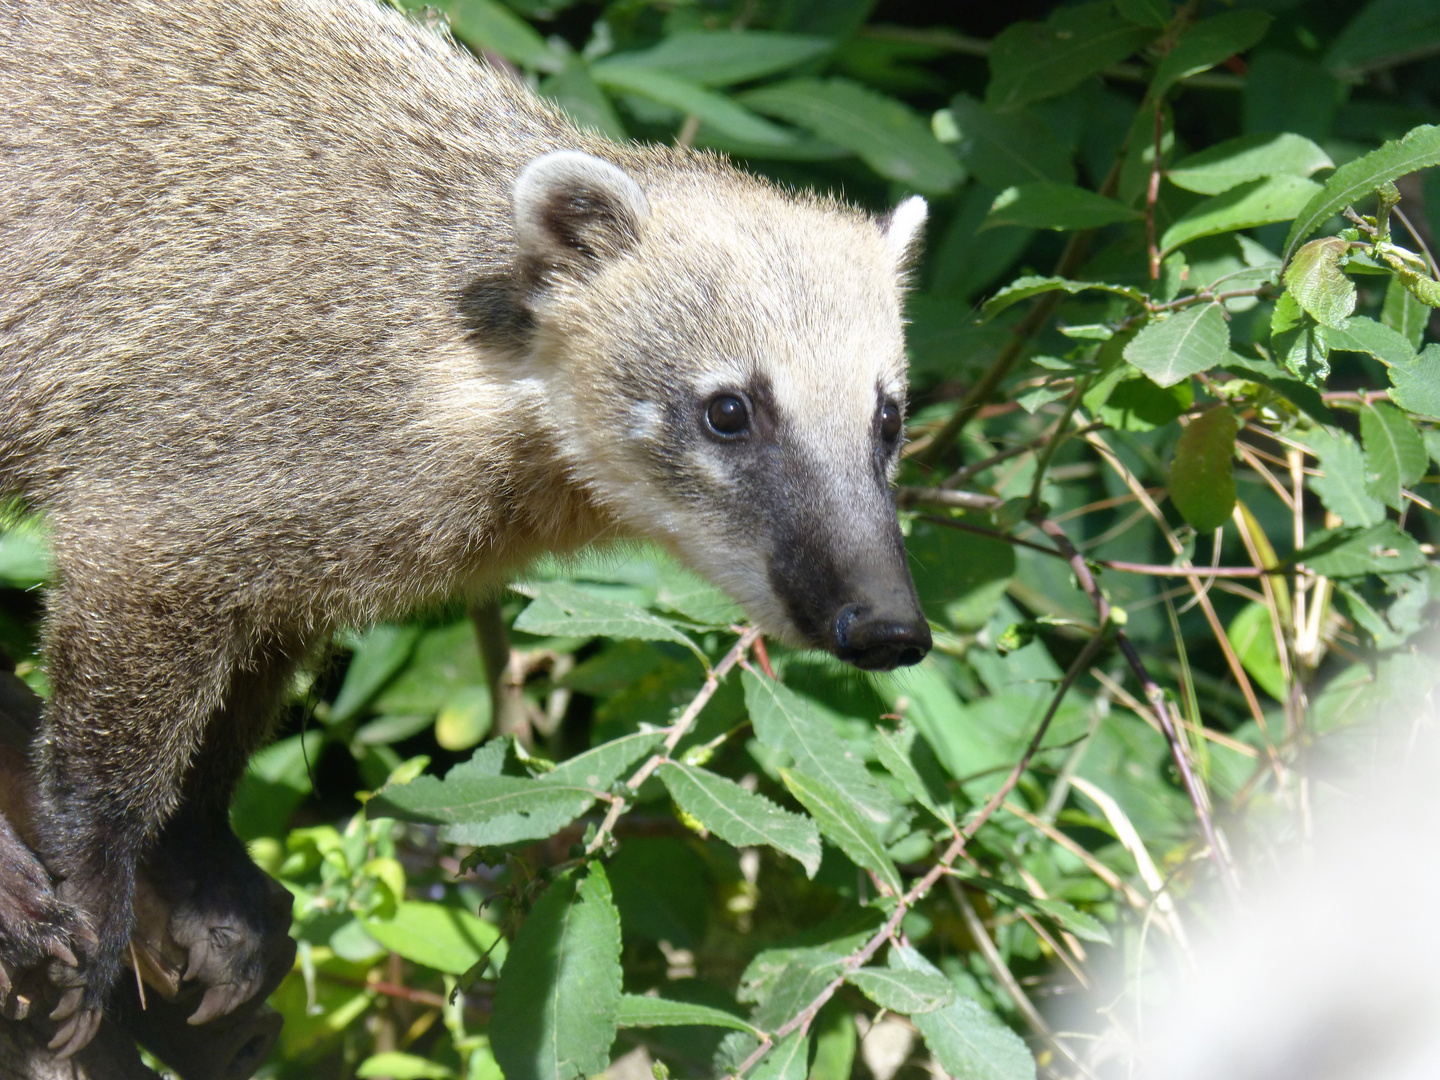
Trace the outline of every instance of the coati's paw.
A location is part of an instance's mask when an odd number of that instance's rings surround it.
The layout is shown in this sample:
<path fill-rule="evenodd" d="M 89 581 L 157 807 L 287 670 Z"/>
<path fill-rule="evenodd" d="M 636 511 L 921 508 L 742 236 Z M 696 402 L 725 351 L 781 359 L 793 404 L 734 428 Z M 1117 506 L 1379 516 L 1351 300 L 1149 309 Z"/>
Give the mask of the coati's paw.
<path fill-rule="evenodd" d="M 58 1003 L 48 1016 L 58 1026 L 47 1047 L 61 1060 L 71 1057 L 90 1043 L 99 1027 L 103 1016 L 103 995 L 88 984 L 68 986 L 61 991 Z M 73 965 L 60 965 L 56 960 L 50 963 L 50 981 L 57 987 L 65 987 L 66 982 L 80 978 L 80 969 Z"/>
<path fill-rule="evenodd" d="M 187 954 L 181 982 L 198 984 L 204 995 L 188 1022 L 197 1026 L 230 1013 L 257 994 L 265 985 L 274 986 L 277 962 L 289 970 L 295 949 L 288 936 L 293 902 L 290 893 L 256 868 L 240 847 L 243 859 L 219 859 L 219 865 L 203 865 L 197 876 L 188 865 L 175 866 L 165 861 L 147 866 L 147 872 L 169 904 L 168 937 Z"/>

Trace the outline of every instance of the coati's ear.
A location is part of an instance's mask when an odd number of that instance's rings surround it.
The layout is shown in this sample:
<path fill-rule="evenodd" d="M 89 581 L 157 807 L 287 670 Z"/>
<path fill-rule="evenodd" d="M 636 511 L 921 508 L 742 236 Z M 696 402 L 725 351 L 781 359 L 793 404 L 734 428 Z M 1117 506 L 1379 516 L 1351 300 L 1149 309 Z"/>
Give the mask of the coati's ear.
<path fill-rule="evenodd" d="M 512 199 L 519 254 L 518 270 L 523 293 L 532 296 L 559 277 L 585 277 L 602 263 L 637 245 L 650 212 L 643 191 L 631 176 L 611 163 L 578 151 L 556 151 L 536 158 L 522 169 L 513 186 Z"/>
<path fill-rule="evenodd" d="M 918 255 L 921 236 L 928 212 L 927 204 L 922 197 L 915 195 L 907 198 L 878 220 L 896 271 L 907 272 Z"/>

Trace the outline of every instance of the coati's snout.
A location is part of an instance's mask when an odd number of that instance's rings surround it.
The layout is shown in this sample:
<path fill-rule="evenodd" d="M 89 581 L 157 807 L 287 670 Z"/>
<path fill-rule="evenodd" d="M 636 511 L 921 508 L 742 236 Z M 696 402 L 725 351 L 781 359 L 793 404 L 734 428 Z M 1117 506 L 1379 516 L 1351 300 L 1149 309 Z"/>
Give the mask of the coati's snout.
<path fill-rule="evenodd" d="M 905 617 L 897 618 L 864 604 L 850 604 L 842 608 L 832 627 L 832 651 L 837 657 L 865 670 L 890 670 L 919 663 L 932 647 L 932 637 L 928 623 L 917 611 Z"/>

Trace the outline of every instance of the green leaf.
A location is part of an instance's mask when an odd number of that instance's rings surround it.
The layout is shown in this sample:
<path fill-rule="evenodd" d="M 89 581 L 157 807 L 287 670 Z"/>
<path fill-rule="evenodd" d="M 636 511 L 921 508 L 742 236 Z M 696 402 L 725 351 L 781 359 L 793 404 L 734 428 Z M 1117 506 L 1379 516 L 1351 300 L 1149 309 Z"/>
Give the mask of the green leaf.
<path fill-rule="evenodd" d="M 1122 16 L 1139 25 L 1162 30 L 1168 23 L 1172 14 L 1172 5 L 1170 0 L 1116 0 L 1115 8 Z"/>
<path fill-rule="evenodd" d="M 1044 292 L 1063 291 L 1073 295 L 1088 290 L 1103 291 L 1126 297 L 1138 304 L 1144 304 L 1147 298 L 1141 290 L 1128 286 L 1096 282 L 1075 281 L 1058 277 L 1022 276 L 1003 288 L 985 302 L 981 309 L 982 319 L 988 320 L 1014 304 Z"/>
<path fill-rule="evenodd" d="M 1328 335 L 1331 331 L 1307 319 L 1296 328 L 1272 334 L 1271 345 L 1277 361 L 1288 370 L 1298 376 L 1307 385 L 1314 387 L 1320 385 L 1329 373 L 1328 354 L 1329 350 Z M 1288 293 L 1280 298 L 1283 302 Z"/>
<path fill-rule="evenodd" d="M 562 762 L 542 777 L 544 782 L 554 784 L 573 784 L 594 790 L 605 791 L 615 784 L 630 767 L 657 748 L 664 739 L 664 731 L 645 731 L 617 738 Z"/>
<path fill-rule="evenodd" d="M 804 816 L 786 811 L 769 800 L 707 770 L 668 761 L 658 769 L 658 775 L 679 807 L 711 832 L 736 847 L 769 845 L 799 861 L 809 877 L 813 877 L 820 864 L 821 849 L 816 824 Z"/>
<path fill-rule="evenodd" d="M 656 601 L 658 605 L 703 625 L 726 627 L 742 621 L 745 616 L 740 607 L 712 585 L 679 565 L 668 561 L 661 564 L 657 578 L 657 594 Z"/>
<path fill-rule="evenodd" d="M 481 50 L 489 50 L 520 66 L 548 72 L 558 71 L 564 64 L 564 58 L 546 43 L 542 37 L 528 24 L 495 0 L 454 0 L 444 7 L 454 34 L 463 41 Z"/>
<path fill-rule="evenodd" d="M 1430 308 L 1415 296 L 1398 277 L 1392 277 L 1385 294 L 1380 323 L 1398 332 L 1415 349 L 1419 350 L 1430 316 Z"/>
<path fill-rule="evenodd" d="M 1300 241 L 1345 207 L 1363 198 L 1385 182 L 1429 166 L 1440 164 L 1440 125 L 1424 125 L 1413 129 L 1401 139 L 1386 142 L 1379 148 L 1339 167 L 1327 180 L 1324 187 L 1298 215 L 1287 237 L 1284 250 L 1287 259 Z"/>
<path fill-rule="evenodd" d="M 1307 243 L 1296 252 L 1284 271 L 1284 281 L 1290 292 L 1303 309 L 1319 322 L 1334 329 L 1343 329 L 1357 302 L 1357 293 L 1354 285 L 1341 269 L 1341 261 L 1348 253 L 1348 243 L 1340 237 L 1329 237 Z"/>
<path fill-rule="evenodd" d="M 358 714 L 376 694 L 408 661 L 421 633 L 420 628 L 413 625 L 380 624 L 365 632 L 359 639 L 340 690 L 330 708 L 329 719 L 331 723 L 343 722 Z"/>
<path fill-rule="evenodd" d="M 12 588 L 28 589 L 48 581 L 52 571 L 50 549 L 44 527 L 37 518 L 27 518 L 19 522 L 7 522 L 0 517 L 0 526 L 7 526 L 0 534 L 0 581 Z"/>
<path fill-rule="evenodd" d="M 620 920 L 602 864 L 591 862 L 583 876 L 572 872 L 555 880 L 532 908 L 516 937 L 494 999 L 488 1030 L 492 1051 L 507 1080 L 569 1080 L 602 1072 L 609 1063 L 609 1051 L 616 1033 L 622 985 Z"/>
<path fill-rule="evenodd" d="M 955 986 L 942 974 L 936 971 L 910 970 L 892 968 L 864 967 L 847 973 L 846 979 L 882 1008 L 907 1016 L 934 1011 L 951 1003 L 955 997 Z"/>
<path fill-rule="evenodd" d="M 832 785 L 873 824 L 882 828 L 890 821 L 890 801 L 871 777 L 863 761 L 838 739 L 835 725 L 817 713 L 818 706 L 813 702 L 802 699 L 782 683 L 747 670 L 742 672 L 745 701 L 756 736 L 768 748 L 788 753 L 796 769 Z"/>
<path fill-rule="evenodd" d="M 455 975 L 464 974 L 489 952 L 491 964 L 496 972 L 502 968 L 507 949 L 498 929 L 463 907 L 424 901 L 403 901 L 398 905 L 393 919 L 361 919 L 367 934 L 385 948 L 425 967 Z"/>
<path fill-rule="evenodd" d="M 755 1080 L 805 1080 L 808 1068 L 809 1042 L 808 1032 L 798 1028 L 783 1039 L 769 1051 L 750 1075 Z"/>
<path fill-rule="evenodd" d="M 444 780 L 424 775 L 405 785 L 386 785 L 365 805 L 368 817 L 392 817 L 407 821 L 441 825 L 440 836 L 445 842 L 481 845 L 497 845 L 548 838 L 589 809 L 598 793 L 587 787 L 512 776 L 480 776 L 464 774 L 464 765 L 455 767 Z"/>
<path fill-rule="evenodd" d="M 1037 1066 L 1025 1043 L 992 1012 L 968 996 L 958 994 L 954 1001 L 940 1009 L 912 1016 L 912 1022 L 922 1035 L 929 1050 L 945 1073 L 957 1080 L 1035 1080 Z M 888 965 L 891 969 L 938 974 L 937 970 L 913 947 L 896 944 L 889 949 Z"/>
<path fill-rule="evenodd" d="M 1328 425 L 1335 423 L 1335 416 L 1324 403 L 1323 398 L 1314 388 L 1294 379 L 1279 374 L 1274 363 L 1252 359 L 1230 351 L 1223 362 L 1223 367 L 1239 377 L 1272 390 L 1319 424 Z"/>
<path fill-rule="evenodd" d="M 1332 160 L 1316 143 L 1297 134 L 1260 132 L 1228 140 L 1191 155 L 1167 169 L 1165 174 L 1170 181 L 1181 188 L 1207 195 L 1216 195 L 1248 182 L 1278 175 L 1307 178 L 1320 170 L 1334 167 Z"/>
<path fill-rule="evenodd" d="M 635 994 L 623 994 L 620 1000 L 617 1019 L 620 1028 L 641 1028 L 694 1025 L 728 1028 L 752 1033 L 758 1037 L 762 1033 L 743 1019 L 723 1010 L 703 1005 Z"/>
<path fill-rule="evenodd" d="M 1117 201 L 1073 185 L 1042 182 L 1009 187 L 997 196 L 979 230 L 1008 225 L 1065 231 L 1096 228 L 1119 222 L 1139 219 L 1142 215 L 1137 211 Z"/>
<path fill-rule="evenodd" d="M 1423 442 L 1411 421 L 1397 409 L 1383 402 L 1365 403 L 1360 410 L 1360 424 L 1365 456 L 1368 491 L 1395 510 L 1403 508 L 1401 489 L 1410 487 L 1425 474 L 1428 458 Z"/>
<path fill-rule="evenodd" d="M 950 111 L 960 132 L 959 155 L 969 171 L 982 182 L 998 190 L 1030 182 L 1075 183 L 1075 173 L 1070 150 L 1036 117 L 1021 109 L 997 110 L 982 104 L 964 93 L 951 100 Z"/>
<path fill-rule="evenodd" d="M 1078 937 L 1099 943 L 1112 944 L 1113 939 L 1102 923 L 1093 917 L 1078 910 L 1066 902 L 1052 898 L 1038 898 L 1027 891 L 961 868 L 954 873 L 970 887 L 1017 908 L 1055 923 L 1062 929 L 1073 933 Z"/>
<path fill-rule="evenodd" d="M 875 746 L 880 762 L 902 785 L 913 798 L 943 822 L 953 827 L 955 819 L 943 769 L 928 743 L 914 729 L 904 729 L 892 734 L 877 729 Z"/>
<path fill-rule="evenodd" d="M 1198 238 L 1291 219 L 1321 187 L 1318 183 L 1298 176 L 1280 175 L 1251 181 L 1199 203 L 1181 216 L 1163 234 L 1159 247 L 1166 252 Z"/>
<path fill-rule="evenodd" d="M 1152 80 L 1147 95 L 1149 101 L 1159 100 L 1180 80 L 1208 69 L 1253 46 L 1264 36 L 1272 20 L 1268 14 L 1254 10 L 1228 11 L 1193 25 L 1160 63 Z"/>
<path fill-rule="evenodd" d="M 590 65 L 582 58 L 574 56 L 567 58 L 563 68 L 540 83 L 538 90 L 540 94 L 555 101 L 577 125 L 583 129 L 596 132 L 616 142 L 625 142 L 629 137 L 610 99 L 595 81 L 590 72 Z"/>
<path fill-rule="evenodd" d="M 1392 364 L 1388 370 L 1393 388 L 1390 395 L 1392 401 L 1402 408 L 1434 420 L 1440 420 L 1440 345 L 1431 343 L 1415 360 L 1402 364 Z"/>
<path fill-rule="evenodd" d="M 703 659 L 703 654 L 689 637 L 667 620 L 633 604 L 600 597 L 561 580 L 539 584 L 536 597 L 514 622 L 515 629 L 532 634 L 577 637 L 599 636 L 675 642 L 684 645 Z"/>
<path fill-rule="evenodd" d="M 1368 353 L 1388 366 L 1413 364 L 1417 359 L 1415 349 L 1399 331 L 1366 316 L 1351 316 L 1337 332 L 1328 335 L 1332 349 Z"/>
<path fill-rule="evenodd" d="M 1367 528 L 1344 528 L 1320 531 L 1313 534 L 1303 550 L 1294 554 L 1289 561 L 1304 564 L 1317 573 L 1332 578 L 1360 577 L 1370 573 L 1383 574 L 1421 569 L 1427 562 L 1415 539 L 1400 530 L 1394 522 L 1386 521 Z"/>
<path fill-rule="evenodd" d="M 392 1080 L 449 1080 L 456 1075 L 454 1071 L 442 1064 L 411 1054 L 395 1051 L 374 1054 L 362 1062 L 356 1069 L 354 1075 L 360 1080 L 369 1080 L 373 1078 L 388 1078 Z"/>
<path fill-rule="evenodd" d="M 1227 353 L 1229 346 L 1229 329 L 1219 304 L 1203 303 L 1184 309 L 1169 317 L 1153 321 L 1144 327 L 1124 349 L 1123 358 L 1161 387 L 1168 387 L 1218 364 Z"/>
<path fill-rule="evenodd" d="M 1365 462 L 1360 446 L 1348 433 L 1337 429 L 1317 428 L 1308 435 L 1307 442 L 1316 453 L 1324 475 L 1313 479 L 1310 485 L 1326 507 L 1348 526 L 1370 526 L 1385 520 L 1384 506 L 1367 488 Z"/>
<path fill-rule="evenodd" d="M 726 86 L 775 74 L 824 55 L 835 48 L 835 41 L 826 37 L 759 30 L 721 30 L 712 32 L 682 31 L 667 35 L 658 45 L 643 51 L 617 54 L 615 59 L 631 65 L 649 68 L 708 86 Z"/>
<path fill-rule="evenodd" d="M 992 41 L 989 53 L 990 77 L 985 96 L 987 104 L 1000 108 L 1014 107 L 1065 93 L 1091 76 L 1127 58 L 1154 38 L 1155 31 L 1114 15 L 1109 3 L 1086 3 L 1057 9 L 1044 24 L 1020 21 L 1005 28 Z"/>
<path fill-rule="evenodd" d="M 1259 602 L 1250 602 L 1240 611 L 1227 627 L 1227 637 L 1244 668 L 1257 685 L 1278 702 L 1287 701 L 1287 685 L 1280 659 L 1269 608 Z"/>
<path fill-rule="evenodd" d="M 781 769 L 780 775 L 787 788 L 815 819 L 824 835 L 833 842 L 860 867 L 870 870 L 898 896 L 903 892 L 903 885 L 898 872 L 871 825 L 840 792 L 827 783 L 797 770 Z"/>
<path fill-rule="evenodd" d="M 591 75 L 598 84 L 612 91 L 633 94 L 694 116 L 723 135 L 765 146 L 784 146 L 795 141 L 790 133 L 755 114 L 731 98 L 704 88 L 700 84 L 663 71 L 635 64 L 623 58 L 614 58 L 591 64 Z"/>
<path fill-rule="evenodd" d="M 1233 412 L 1226 406 L 1216 406 L 1194 417 L 1182 432 L 1177 443 L 1169 475 L 1169 490 L 1173 503 L 1188 523 L 1198 531 L 1209 532 L 1221 527 L 1230 517 L 1235 505 L 1236 490 L 1233 472 L 1233 458 L 1238 425 Z"/>
<path fill-rule="evenodd" d="M 1357 13 L 1331 43 L 1325 57 L 1325 65 L 1341 78 L 1358 83 L 1365 72 L 1398 66 L 1411 60 L 1433 55 L 1440 45 L 1440 9 L 1430 0 L 1373 0 L 1364 6 L 1356 5 Z"/>
<path fill-rule="evenodd" d="M 953 154 L 935 138 L 928 124 L 903 103 L 843 77 L 824 80 L 804 77 L 740 94 L 738 100 L 759 112 L 785 120 L 814 132 L 822 139 L 853 151 L 876 172 L 925 193 L 942 194 L 952 190 L 963 178 L 963 170 Z"/>
<path fill-rule="evenodd" d="M 451 695 L 440 708 L 435 719 L 435 737 L 440 746 L 446 750 L 457 751 L 468 749 L 478 744 L 490 730 L 492 723 L 493 700 L 488 687 L 474 685 L 461 688 Z"/>

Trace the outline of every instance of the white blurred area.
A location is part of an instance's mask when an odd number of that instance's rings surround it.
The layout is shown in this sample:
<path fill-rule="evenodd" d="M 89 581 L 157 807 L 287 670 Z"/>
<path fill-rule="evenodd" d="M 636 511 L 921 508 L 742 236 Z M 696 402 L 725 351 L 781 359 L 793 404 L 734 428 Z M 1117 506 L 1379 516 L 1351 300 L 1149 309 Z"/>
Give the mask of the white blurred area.
<path fill-rule="evenodd" d="M 1366 733 L 1332 746 L 1306 782 L 1296 835 L 1269 852 L 1265 867 L 1248 866 L 1238 910 L 1217 897 L 1208 906 L 1217 919 L 1208 928 L 1190 919 L 1190 962 L 1176 964 L 1167 989 L 1140 1009 L 1133 998 L 1108 1004 L 1129 1046 L 1110 1045 L 1098 1075 L 1145 1080 L 1440 1080 L 1440 745 L 1436 693 L 1422 690 L 1419 701 L 1356 725 Z"/>

